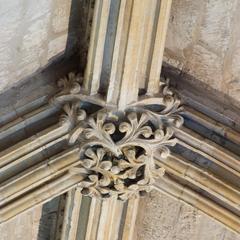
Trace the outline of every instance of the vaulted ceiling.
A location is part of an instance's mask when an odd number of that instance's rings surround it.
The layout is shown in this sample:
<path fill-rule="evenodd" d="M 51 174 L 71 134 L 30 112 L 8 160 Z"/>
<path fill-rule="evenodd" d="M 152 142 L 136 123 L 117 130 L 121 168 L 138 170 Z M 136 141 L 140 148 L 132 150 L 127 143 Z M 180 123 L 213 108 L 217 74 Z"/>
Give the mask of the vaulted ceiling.
<path fill-rule="evenodd" d="M 164 61 L 178 70 L 178 74 L 186 73 L 190 75 L 188 81 L 202 87 L 222 93 L 226 100 L 238 106 L 240 99 L 240 35 L 239 20 L 240 2 L 236 0 L 206 0 L 202 1 L 188 0 L 173 0 L 170 20 L 164 56 Z M 80 32 L 72 24 L 69 30 L 69 18 L 71 10 L 71 2 L 66 0 L 36 1 L 21 1 L 9 0 L 4 6 L 0 6 L 1 11 L 0 22 L 4 27 L 0 29 L 0 93 L 19 84 L 38 70 L 40 78 L 45 75 L 40 70 L 63 54 L 67 47 L 70 53 L 78 46 L 76 35 Z M 214 239 L 235 240 L 240 239 L 218 223 L 191 207 L 186 206 L 159 193 L 153 192 L 148 199 L 141 200 L 142 205 L 146 207 L 139 210 L 138 216 L 142 221 L 137 221 L 136 240 L 149 239 L 179 239 L 210 240 Z M 12 230 L 12 226 L 18 225 L 17 234 L 11 235 L 12 239 L 19 240 L 24 236 L 26 240 L 33 240 L 37 236 L 41 207 L 30 212 L 21 215 L 7 223 L 0 226 L 1 240 L 10 240 L 9 234 Z"/>

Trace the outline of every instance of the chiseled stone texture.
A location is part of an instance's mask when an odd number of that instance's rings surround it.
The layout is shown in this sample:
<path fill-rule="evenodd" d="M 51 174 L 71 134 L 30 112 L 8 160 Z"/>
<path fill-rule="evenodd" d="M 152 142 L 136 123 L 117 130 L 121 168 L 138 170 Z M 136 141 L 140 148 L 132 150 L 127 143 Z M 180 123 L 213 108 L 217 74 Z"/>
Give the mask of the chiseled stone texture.
<path fill-rule="evenodd" d="M 194 208 L 171 198 L 163 194 L 156 191 L 152 191 L 149 197 L 143 198 L 140 201 L 135 232 L 135 240 L 209 240 L 240 240 L 240 236 L 233 233 L 217 222 Z"/>
<path fill-rule="evenodd" d="M 66 0 L 0 0 L 0 82 L 0 92 L 1 92 L 13 86 L 39 69 L 43 67 L 53 60 L 55 56 L 63 53 L 66 47 L 68 31 L 69 18 L 72 1 Z"/>
<path fill-rule="evenodd" d="M 0 239 L 3 240 L 37 240 L 38 236 L 39 222 L 41 217 L 42 211 L 42 207 L 41 206 L 34 208 L 34 209 L 19 215 L 11 220 L 7 222 L 0 225 Z"/>
<path fill-rule="evenodd" d="M 214 89 L 230 96 L 235 100 L 240 101 L 240 30 L 239 26 L 240 18 L 240 1 L 236 0 L 204 0 L 200 1 L 190 0 L 173 0 L 169 25 L 164 56 L 166 62 L 179 68 L 183 71 L 202 81 Z"/>

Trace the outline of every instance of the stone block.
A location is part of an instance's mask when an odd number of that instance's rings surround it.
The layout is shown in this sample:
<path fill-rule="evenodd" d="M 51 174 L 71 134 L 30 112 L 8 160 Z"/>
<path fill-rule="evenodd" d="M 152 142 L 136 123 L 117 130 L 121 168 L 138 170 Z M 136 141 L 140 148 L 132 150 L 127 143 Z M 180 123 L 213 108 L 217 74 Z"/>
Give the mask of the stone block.
<path fill-rule="evenodd" d="M 175 0 L 172 5 L 171 14 L 169 22 L 169 26 L 167 35 L 166 44 L 166 48 L 171 50 L 175 52 L 179 57 L 183 57 L 183 50 L 192 44 L 195 29 L 196 29 L 199 16 L 201 14 L 201 10 L 203 3 L 202 1 L 184 0 L 179 1 Z"/>
<path fill-rule="evenodd" d="M 38 233 L 38 229 L 40 221 L 42 209 L 42 206 L 38 206 L 32 210 L 29 210 L 29 211 L 19 215 L 11 220 L 5 223 L 0 225 L 0 232 L 1 240 L 30 240 L 37 240 Z"/>
<path fill-rule="evenodd" d="M 217 53 L 222 57 L 228 48 L 228 45 L 232 34 L 231 29 L 231 24 L 233 15 L 236 8 L 237 0 L 231 0 L 227 1 L 219 0 L 209 0 L 211 1 L 206 1 L 206 5 L 200 29 L 200 33 L 199 41 L 203 42 L 211 49 Z"/>
<path fill-rule="evenodd" d="M 193 48 L 191 57 L 188 58 L 186 63 L 185 66 L 185 71 L 192 75 L 196 78 L 202 81 L 207 84 L 211 87 L 218 90 L 221 90 L 221 86 L 223 78 L 223 59 L 217 55 L 215 53 L 210 51 L 204 47 L 200 45 L 195 45 Z"/>
<path fill-rule="evenodd" d="M 28 0 L 9 0 L 5 1 L 0 1 L 0 66 L 0 92 L 17 84 L 21 80 L 29 76 L 48 63 L 48 53 L 50 58 L 59 53 L 58 50 L 63 51 L 66 44 L 66 38 L 71 1 L 65 0 Z M 53 19 L 54 31 L 59 33 L 53 34 L 52 30 L 51 19 Z M 60 34 L 64 29 L 64 37 Z M 59 37 L 56 41 L 56 35 Z"/>
<path fill-rule="evenodd" d="M 44 43 L 46 43 L 48 35 L 47 27 L 49 23 L 50 19 L 50 15 L 48 14 L 41 18 L 33 22 L 32 23 L 28 28 L 26 33 L 23 37 L 22 45 L 22 50 L 23 52 L 32 48 L 36 48 L 35 50 L 37 53 L 36 49 L 40 48 Z"/>
<path fill-rule="evenodd" d="M 221 239 L 228 240 L 240 240 L 240 236 L 237 235 L 228 230 L 223 226 L 196 209 L 161 193 L 153 190 L 150 194 L 150 198 L 144 198 L 140 200 L 140 206 L 137 219 L 137 226 L 134 239 L 141 240 L 149 239 L 154 240 L 184 240 L 188 239 L 195 240 L 217 240 Z"/>
<path fill-rule="evenodd" d="M 71 5 L 71 1 L 61 0 L 56 0 L 58 1 L 54 1 L 54 7 L 52 20 L 52 24 L 53 32 L 56 33 L 62 32 L 67 30 L 68 28 L 69 18 Z"/>
<path fill-rule="evenodd" d="M 53 0 L 30 0 L 25 6 L 25 12 L 26 12 L 25 16 L 28 21 L 32 21 L 37 19 L 38 18 L 42 17 L 47 14 L 51 13 L 52 9 L 53 2 L 56 2 Z"/>
<path fill-rule="evenodd" d="M 61 36 L 56 38 L 49 42 L 48 47 L 48 54 L 47 56 L 48 60 L 49 60 L 58 54 L 62 53 L 65 50 L 67 41 L 67 34 L 65 34 Z"/>
<path fill-rule="evenodd" d="M 240 33 L 237 37 L 238 40 L 237 41 L 233 52 L 232 59 L 231 69 L 228 70 L 232 73 L 231 75 L 231 79 L 229 79 L 228 84 L 228 94 L 235 99 L 238 99 L 236 100 L 240 101 L 240 37 Z"/>

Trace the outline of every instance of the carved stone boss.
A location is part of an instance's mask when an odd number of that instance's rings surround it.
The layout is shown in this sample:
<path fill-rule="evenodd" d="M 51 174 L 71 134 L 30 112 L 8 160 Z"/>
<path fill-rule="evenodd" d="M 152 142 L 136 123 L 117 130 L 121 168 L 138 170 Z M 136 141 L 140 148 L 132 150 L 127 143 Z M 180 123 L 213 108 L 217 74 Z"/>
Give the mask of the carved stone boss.
<path fill-rule="evenodd" d="M 59 80 L 58 85 L 61 90 L 51 101 L 55 104 L 62 104 L 64 113 L 61 117 L 60 124 L 69 124 L 71 129 L 69 137 L 69 145 L 79 145 L 79 167 L 70 170 L 86 174 L 86 176 L 83 181 L 79 183 L 82 194 L 90 196 L 105 198 L 115 195 L 120 199 L 125 200 L 139 195 L 143 195 L 150 190 L 156 178 L 161 177 L 164 173 L 164 169 L 157 166 L 156 159 L 163 158 L 167 158 L 170 152 L 169 147 L 176 145 L 176 140 L 174 137 L 174 128 L 179 128 L 183 122 L 183 118 L 178 114 L 182 109 L 178 98 L 169 88 L 167 83 L 161 83 L 159 94 L 153 97 L 139 96 L 139 101 L 128 105 L 124 111 L 120 111 L 117 106 L 107 106 L 103 98 L 99 95 L 89 96 L 82 90 L 80 82 L 81 78 L 77 75 L 71 73 L 66 77 Z"/>

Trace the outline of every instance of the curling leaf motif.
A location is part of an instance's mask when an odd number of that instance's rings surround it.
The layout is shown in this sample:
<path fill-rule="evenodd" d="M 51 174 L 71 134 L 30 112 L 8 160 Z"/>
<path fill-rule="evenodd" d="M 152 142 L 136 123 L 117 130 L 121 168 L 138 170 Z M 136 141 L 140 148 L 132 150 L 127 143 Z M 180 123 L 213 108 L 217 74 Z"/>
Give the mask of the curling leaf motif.
<path fill-rule="evenodd" d="M 130 198 L 145 194 L 150 190 L 156 179 L 164 174 L 164 169 L 158 167 L 154 159 L 167 158 L 170 152 L 169 147 L 176 145 L 176 140 L 174 137 L 174 129 L 180 127 L 184 121 L 179 113 L 181 110 L 180 101 L 173 92 L 169 89 L 167 84 L 162 84 L 159 96 L 148 98 L 140 98 L 138 102 L 132 104 L 127 107 L 124 112 L 117 109 L 109 109 L 99 104 L 97 110 L 89 112 L 89 108 L 95 109 L 91 102 L 75 94 L 80 94 L 80 88 L 72 91 L 69 86 L 76 86 L 71 81 L 67 83 L 68 92 L 67 96 L 71 95 L 75 97 L 73 101 L 68 101 L 63 108 L 66 114 L 62 117 L 62 121 L 70 123 L 72 129 L 70 133 L 69 143 L 74 144 L 79 146 L 80 163 L 79 168 L 87 171 L 86 177 L 78 184 L 82 190 L 82 194 L 95 197 L 106 198 L 117 195 L 119 199 L 126 200 Z M 88 107 L 83 107 L 86 102 Z M 66 97 L 64 94 L 60 97 Z"/>

